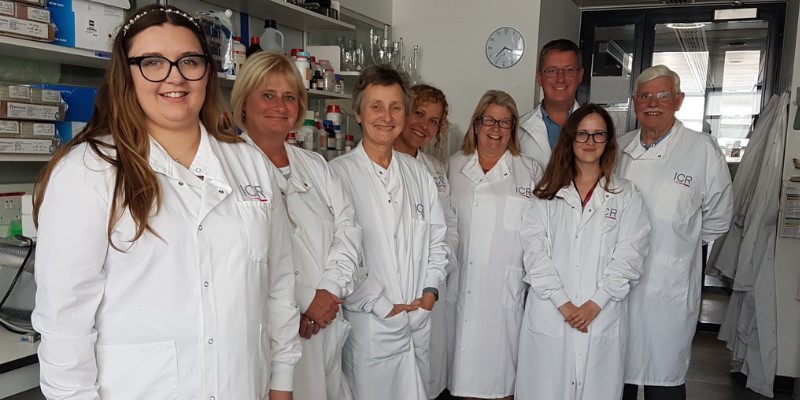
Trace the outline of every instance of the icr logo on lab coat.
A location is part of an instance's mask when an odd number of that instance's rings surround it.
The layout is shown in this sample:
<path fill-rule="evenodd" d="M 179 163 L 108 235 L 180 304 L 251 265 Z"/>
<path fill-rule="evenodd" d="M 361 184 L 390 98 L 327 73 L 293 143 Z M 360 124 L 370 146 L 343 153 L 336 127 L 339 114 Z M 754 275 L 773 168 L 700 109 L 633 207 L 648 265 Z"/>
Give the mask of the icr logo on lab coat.
<path fill-rule="evenodd" d="M 530 199 L 532 198 L 532 191 L 530 187 L 523 187 L 517 186 L 519 187 L 515 187 L 515 193 L 519 195 L 527 198 Z"/>
<path fill-rule="evenodd" d="M 673 178 L 675 182 L 682 185 L 687 187 L 691 187 L 692 178 L 693 177 L 679 172 L 676 172 Z"/>
<path fill-rule="evenodd" d="M 239 185 L 239 187 L 242 193 L 245 197 L 263 202 L 269 202 L 268 197 L 264 194 L 262 186 L 249 184 L 245 185 Z"/>

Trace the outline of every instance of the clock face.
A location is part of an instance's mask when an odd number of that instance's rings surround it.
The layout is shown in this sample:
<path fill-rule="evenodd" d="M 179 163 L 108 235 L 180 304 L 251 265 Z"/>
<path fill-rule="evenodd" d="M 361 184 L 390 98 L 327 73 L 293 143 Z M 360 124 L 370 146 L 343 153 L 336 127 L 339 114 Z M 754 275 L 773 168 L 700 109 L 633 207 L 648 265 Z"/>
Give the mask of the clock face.
<path fill-rule="evenodd" d="M 522 58 L 524 50 L 524 40 L 520 32 L 513 28 L 509 27 L 503 27 L 494 31 L 489 37 L 486 43 L 486 55 L 489 62 L 497 68 L 508 68 L 514 66 Z"/>

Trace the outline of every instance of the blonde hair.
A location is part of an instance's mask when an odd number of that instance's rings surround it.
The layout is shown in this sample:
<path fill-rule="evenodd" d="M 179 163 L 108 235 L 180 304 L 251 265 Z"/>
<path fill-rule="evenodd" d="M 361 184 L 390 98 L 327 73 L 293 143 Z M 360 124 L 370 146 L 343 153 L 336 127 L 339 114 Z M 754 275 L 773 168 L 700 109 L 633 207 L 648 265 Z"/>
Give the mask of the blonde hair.
<path fill-rule="evenodd" d="M 512 115 L 514 125 L 511 130 L 511 139 L 509 143 L 508 148 L 512 155 L 517 156 L 520 154 L 520 148 L 518 130 L 519 115 L 516 103 L 512 96 L 503 91 L 495 90 L 488 90 L 481 98 L 472 116 L 469 128 L 465 136 L 461 151 L 466 155 L 473 154 L 477 149 L 477 139 L 476 126 L 478 118 L 480 118 L 490 105 L 499 105 L 507 108 Z"/>
<path fill-rule="evenodd" d="M 303 80 L 293 62 L 284 55 L 268 52 L 259 52 L 250 56 L 245 63 L 233 86 L 231 97 L 234 121 L 239 128 L 247 131 L 246 114 L 244 109 L 247 97 L 263 83 L 271 83 L 279 77 L 285 78 L 298 96 L 298 114 L 293 129 L 299 129 L 304 120 L 307 107 L 307 94 Z"/>
<path fill-rule="evenodd" d="M 147 231 L 155 234 L 148 221 L 150 216 L 161 207 L 161 189 L 155 174 L 149 163 L 150 140 L 146 125 L 147 118 L 135 93 L 132 72 L 139 73 L 138 69 L 132 69 L 128 62 L 128 52 L 135 37 L 150 27 L 168 25 L 189 29 L 198 41 L 207 60 L 211 60 L 211 51 L 203 33 L 195 22 L 189 19 L 177 7 L 162 5 L 149 5 L 138 9 L 135 23 L 130 24 L 124 34 L 118 31 L 113 44 L 109 67 L 105 75 L 105 83 L 100 89 L 95 101 L 92 117 L 83 130 L 56 153 L 39 175 L 34 190 L 34 221 L 38 225 L 38 215 L 44 200 L 49 180 L 56 166 L 76 146 L 85 142 L 96 155 L 115 168 L 114 192 L 111 201 L 107 231 L 108 240 L 113 248 L 120 249 L 111 241 L 111 232 L 125 211 L 129 212 L 136 226 L 136 230 L 131 242 L 136 241 Z M 208 62 L 204 103 L 198 116 L 210 135 L 223 142 L 236 142 L 240 140 L 227 126 L 215 69 L 213 62 Z M 109 155 L 101 149 L 113 150 L 115 155 Z M 110 144 L 103 139 L 110 135 L 112 139 Z"/>

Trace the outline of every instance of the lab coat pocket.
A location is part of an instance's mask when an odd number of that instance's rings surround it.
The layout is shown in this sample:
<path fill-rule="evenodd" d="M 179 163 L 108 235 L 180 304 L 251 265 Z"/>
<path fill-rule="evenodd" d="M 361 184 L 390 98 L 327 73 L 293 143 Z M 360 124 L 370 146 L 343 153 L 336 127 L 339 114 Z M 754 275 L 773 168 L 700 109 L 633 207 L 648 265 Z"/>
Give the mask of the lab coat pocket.
<path fill-rule="evenodd" d="M 687 304 L 690 284 L 690 279 L 691 267 L 689 259 L 672 257 L 662 254 L 654 255 L 654 260 L 659 260 L 652 263 L 651 269 L 645 270 L 645 274 L 649 275 L 645 287 L 648 296 L 656 297 L 671 303 Z"/>
<path fill-rule="evenodd" d="M 412 219 L 412 242 L 414 247 L 412 248 L 413 252 L 412 254 L 417 258 L 421 259 L 428 254 L 427 250 L 428 250 L 430 243 L 428 242 L 429 238 L 427 232 L 429 228 L 426 220 L 422 219 Z"/>
<path fill-rule="evenodd" d="M 259 398 L 264 400 L 268 395 L 268 390 L 270 383 L 272 355 L 271 357 L 270 332 L 270 326 L 266 323 L 261 323 L 259 326 L 259 353 L 260 364 L 262 369 L 260 375 L 260 385 L 258 386 L 261 390 Z"/>
<path fill-rule="evenodd" d="M 269 208 L 268 203 L 257 201 L 240 201 L 236 204 L 241 219 L 240 223 L 246 228 L 247 233 L 248 247 L 251 257 L 255 260 L 266 260 L 268 255 L 269 232 L 270 228 Z"/>
<path fill-rule="evenodd" d="M 506 198 L 503 220 L 504 228 L 508 231 L 515 232 L 519 232 L 522 218 L 525 211 L 530 205 L 531 201 L 529 199 L 512 196 Z"/>
<path fill-rule="evenodd" d="M 101 398 L 111 398 L 119 400 L 164 400 L 179 399 L 179 388 L 177 354 L 175 341 L 164 341 L 152 343 L 123 345 L 96 345 L 96 351 L 98 374 L 97 381 Z"/>
<path fill-rule="evenodd" d="M 624 312 L 627 316 L 627 309 L 624 302 L 610 301 L 600 312 L 597 316 L 591 323 L 589 327 L 591 335 L 610 338 L 617 338 L 620 334 L 620 319 Z"/>
<path fill-rule="evenodd" d="M 609 219 L 607 216 L 602 226 L 601 235 L 601 241 L 602 245 L 600 255 L 611 255 L 615 246 L 617 242 L 618 234 L 619 231 L 617 221 L 616 219 Z M 604 263 L 607 261 L 603 261 Z"/>
<path fill-rule="evenodd" d="M 384 359 L 408 352 L 410 348 L 410 338 L 411 332 L 409 326 L 409 318 L 407 312 L 402 312 L 390 318 L 380 318 L 374 315 L 370 315 L 369 325 L 370 333 L 370 354 L 372 359 Z"/>
<path fill-rule="evenodd" d="M 505 276 L 503 292 L 503 303 L 505 307 L 522 308 L 525 293 L 526 285 L 523 280 L 525 273 L 524 269 L 520 266 L 514 265 L 508 265 L 505 270 Z"/>
<path fill-rule="evenodd" d="M 694 189 L 677 184 L 664 184 L 659 187 L 655 214 L 659 219 L 672 221 L 673 227 L 676 228 L 687 225 L 696 213 L 700 206 L 700 200 Z"/>
<path fill-rule="evenodd" d="M 549 299 L 541 299 L 532 294 L 528 298 L 525 313 L 525 329 L 530 334 L 554 337 L 562 337 L 566 324 L 562 315 Z"/>
<path fill-rule="evenodd" d="M 341 364 L 342 350 L 345 342 L 350 333 L 351 327 L 350 323 L 340 317 L 336 317 L 331 325 L 324 328 L 328 331 L 324 339 L 324 361 L 326 376 L 332 376 L 332 374 L 341 373 Z"/>

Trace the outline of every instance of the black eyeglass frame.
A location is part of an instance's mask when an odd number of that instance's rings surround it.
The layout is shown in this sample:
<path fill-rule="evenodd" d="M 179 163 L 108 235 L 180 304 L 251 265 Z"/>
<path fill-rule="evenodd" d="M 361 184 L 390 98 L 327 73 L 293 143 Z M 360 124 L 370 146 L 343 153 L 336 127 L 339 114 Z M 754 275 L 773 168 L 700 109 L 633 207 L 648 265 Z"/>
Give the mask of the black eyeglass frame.
<path fill-rule="evenodd" d="M 506 127 L 501 126 L 501 122 L 507 120 L 503 120 L 492 118 L 494 117 L 488 117 L 480 116 L 476 118 L 475 122 L 481 125 L 486 127 L 490 127 L 497 126 L 503 129 L 513 129 L 516 125 L 516 121 L 513 117 L 510 121 L 512 126 Z M 491 124 L 484 123 L 484 120 L 494 120 L 495 122 Z"/>
<path fill-rule="evenodd" d="M 171 73 L 173 67 L 177 68 L 181 76 L 188 81 L 201 81 L 208 73 L 210 61 L 208 56 L 204 54 L 188 54 L 174 61 L 162 56 L 152 55 L 146 56 L 128 57 L 127 60 L 129 65 L 136 65 L 139 69 L 142 77 L 148 81 L 156 83 L 163 82 L 167 79 Z M 154 58 L 161 59 L 169 63 L 169 68 L 168 68 L 164 78 L 159 80 L 153 80 L 148 78 L 142 69 L 141 62 L 146 59 L 152 59 Z M 197 57 L 203 60 L 205 66 L 203 75 L 196 79 L 191 79 L 185 76 L 179 65 L 181 61 L 190 57 Z"/>
<path fill-rule="evenodd" d="M 576 132 L 574 140 L 577 143 L 588 143 L 591 138 L 592 142 L 597 144 L 602 143 L 606 143 L 608 140 L 608 131 L 603 131 L 595 132 L 591 133 L 583 131 L 578 131 L 580 132 Z M 585 140 L 583 141 L 578 140 L 578 136 L 585 135 Z M 598 137 L 604 139 L 601 141 L 596 140 Z"/>

